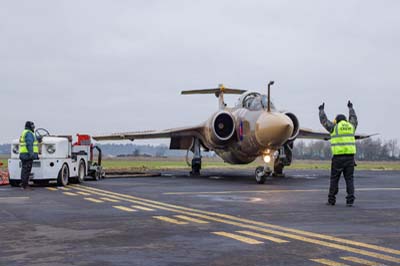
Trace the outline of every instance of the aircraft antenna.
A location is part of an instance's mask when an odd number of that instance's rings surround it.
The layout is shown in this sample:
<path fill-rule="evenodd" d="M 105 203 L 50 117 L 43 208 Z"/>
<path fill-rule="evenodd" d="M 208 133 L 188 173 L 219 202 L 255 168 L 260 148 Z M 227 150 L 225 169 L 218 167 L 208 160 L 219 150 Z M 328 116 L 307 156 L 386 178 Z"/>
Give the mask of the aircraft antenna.
<path fill-rule="evenodd" d="M 268 96 L 267 111 L 270 112 L 271 110 L 271 105 L 270 92 L 270 88 L 274 83 L 274 81 L 270 81 L 268 84 Z"/>

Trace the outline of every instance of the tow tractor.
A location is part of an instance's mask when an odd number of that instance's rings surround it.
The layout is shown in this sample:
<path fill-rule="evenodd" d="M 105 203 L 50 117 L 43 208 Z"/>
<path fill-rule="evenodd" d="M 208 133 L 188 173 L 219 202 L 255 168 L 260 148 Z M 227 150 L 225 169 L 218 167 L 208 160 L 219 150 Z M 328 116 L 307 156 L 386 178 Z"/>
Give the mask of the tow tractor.
<path fill-rule="evenodd" d="M 35 131 L 36 138 L 43 140 L 39 145 L 39 160 L 34 160 L 30 179 L 35 184 L 47 184 L 51 181 L 56 181 L 58 186 L 65 186 L 71 183 L 82 183 L 87 178 L 98 180 L 105 177 L 105 173 L 101 165 L 102 153 L 100 148 L 92 144 L 90 135 L 85 135 L 77 134 L 77 141 L 73 143 L 73 136 L 53 136 L 46 129 L 40 128 Z M 11 152 L 11 158 L 8 162 L 9 180 L 11 186 L 19 186 L 21 181 L 21 162 L 19 158 L 19 139 L 12 141 Z M 98 155 L 96 161 L 93 160 L 94 156 L 94 150 L 97 150 Z"/>

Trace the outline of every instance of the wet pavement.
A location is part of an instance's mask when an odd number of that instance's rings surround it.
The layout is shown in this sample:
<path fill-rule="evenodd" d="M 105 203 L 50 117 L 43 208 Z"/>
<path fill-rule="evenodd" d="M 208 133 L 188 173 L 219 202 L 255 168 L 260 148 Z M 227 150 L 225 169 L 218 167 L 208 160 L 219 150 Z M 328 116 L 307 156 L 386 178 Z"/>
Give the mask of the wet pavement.
<path fill-rule="evenodd" d="M 189 177 L 186 172 L 169 171 L 158 177 L 115 178 L 92 182 L 88 181 L 81 185 L 36 187 L 31 192 L 9 187 L 0 187 L 0 265 L 224 265 L 400 265 L 400 172 L 356 171 L 356 205 L 350 208 L 345 205 L 345 183 L 342 179 L 336 206 L 326 206 L 329 177 L 328 171 L 310 170 L 288 170 L 286 178 L 271 178 L 263 185 L 256 185 L 252 171 L 221 171 L 205 171 L 201 177 Z"/>

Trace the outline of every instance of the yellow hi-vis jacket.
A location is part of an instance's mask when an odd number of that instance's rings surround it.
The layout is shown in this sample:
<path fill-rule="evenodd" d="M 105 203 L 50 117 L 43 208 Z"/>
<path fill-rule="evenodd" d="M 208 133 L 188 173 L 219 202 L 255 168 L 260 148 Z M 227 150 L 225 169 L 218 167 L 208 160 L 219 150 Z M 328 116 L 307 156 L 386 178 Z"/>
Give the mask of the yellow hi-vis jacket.
<path fill-rule="evenodd" d="M 29 152 L 25 138 L 28 133 L 32 133 L 33 137 L 34 137 L 33 148 L 33 153 L 35 154 L 39 154 L 39 149 L 38 142 L 34 133 L 30 130 L 25 129 L 22 134 L 19 141 L 19 153 L 22 154 L 28 154 Z"/>
<path fill-rule="evenodd" d="M 356 154 L 355 131 L 354 126 L 350 123 L 346 121 L 340 121 L 335 127 L 331 135 L 330 144 L 331 142 L 331 150 L 333 155 L 352 155 Z"/>

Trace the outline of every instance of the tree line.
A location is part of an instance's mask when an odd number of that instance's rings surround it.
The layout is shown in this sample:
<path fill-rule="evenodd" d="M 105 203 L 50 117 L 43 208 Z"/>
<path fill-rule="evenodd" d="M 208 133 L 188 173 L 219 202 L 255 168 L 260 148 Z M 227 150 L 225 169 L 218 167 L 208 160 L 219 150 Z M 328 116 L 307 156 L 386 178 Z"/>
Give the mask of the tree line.
<path fill-rule="evenodd" d="M 356 160 L 377 161 L 391 161 L 400 160 L 400 148 L 397 139 L 383 140 L 376 138 L 369 138 L 361 141 L 357 141 L 357 151 Z M 181 157 L 186 155 L 186 151 L 174 150 L 169 150 L 168 146 L 164 145 L 140 145 L 129 143 L 125 144 L 104 144 L 99 146 L 103 149 L 103 154 L 110 156 L 130 155 L 137 156 L 142 155 L 176 157 Z M 298 140 L 294 142 L 293 157 L 297 159 L 326 160 L 331 159 L 331 150 L 329 141 L 308 141 Z M 0 144 L 0 154 L 6 155 L 10 155 L 11 145 L 9 144 Z M 202 154 L 207 157 L 213 157 L 215 153 L 210 152 Z"/>
<path fill-rule="evenodd" d="M 357 151 L 356 158 L 357 160 L 374 161 L 391 161 L 400 160 L 400 150 L 399 145 L 397 139 L 383 140 L 379 138 L 368 138 L 368 139 L 357 141 Z M 296 159 L 327 160 L 331 159 L 331 150 L 329 141 L 303 141 L 301 140 L 294 143 L 293 153 L 293 157 Z"/>

